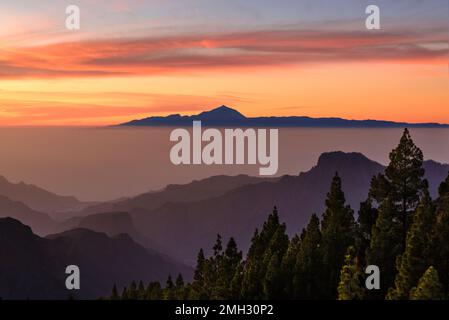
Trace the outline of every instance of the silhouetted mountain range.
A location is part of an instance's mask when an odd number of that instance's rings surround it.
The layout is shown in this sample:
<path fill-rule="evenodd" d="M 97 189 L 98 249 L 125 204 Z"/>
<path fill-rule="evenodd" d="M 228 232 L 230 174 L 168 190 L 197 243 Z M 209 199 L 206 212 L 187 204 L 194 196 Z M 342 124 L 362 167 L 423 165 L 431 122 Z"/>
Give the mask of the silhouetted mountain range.
<path fill-rule="evenodd" d="M 276 181 L 280 178 L 268 178 L 254 177 L 246 175 L 228 176 L 220 175 L 203 179 L 199 181 L 195 180 L 190 183 L 181 185 L 177 184 L 170 185 L 159 191 L 153 191 L 119 201 L 101 203 L 89 206 L 78 212 L 69 212 L 64 215 L 79 216 L 84 216 L 101 212 L 114 212 L 127 211 L 131 208 L 142 208 L 148 210 L 157 208 L 169 202 L 183 202 L 196 201 L 216 196 L 219 196 L 231 190 L 245 185 L 257 183 L 265 181 Z"/>
<path fill-rule="evenodd" d="M 182 263 L 193 265 L 200 247 L 210 253 L 210 246 L 219 232 L 225 239 L 233 235 L 241 249 L 247 250 L 255 228 L 260 228 L 274 205 L 278 207 L 281 220 L 287 223 L 289 235 L 299 232 L 306 224 L 312 213 L 322 214 L 326 195 L 335 171 L 341 176 L 348 204 L 357 212 L 360 202 L 366 199 L 372 176 L 383 171 L 385 167 L 359 153 L 330 152 L 322 154 L 313 168 L 296 176 L 284 176 L 280 178 L 259 178 L 242 175 L 233 177 L 217 176 L 183 185 L 171 185 L 160 191 L 143 194 L 136 197 L 94 206 L 80 211 L 81 216 L 72 218 L 59 224 L 44 213 L 32 209 L 20 202 L 0 196 L 0 216 L 11 216 L 21 221 L 10 218 L 0 218 L 0 260 L 8 263 L 0 263 L 0 297 L 8 299 L 67 299 L 71 293 L 65 289 L 65 266 L 72 264 L 79 266 L 82 274 L 81 289 L 73 294 L 78 298 L 95 298 L 109 293 L 114 282 L 119 288 L 135 279 L 165 281 L 168 274 L 176 275 L 179 271 L 189 280 L 193 271 Z M 432 161 L 425 161 L 426 177 L 429 181 L 431 194 L 435 197 L 438 185 L 447 177 L 449 166 Z M 39 234 L 47 234 L 53 230 L 70 230 L 43 238 L 34 234 L 31 228 L 21 223 L 29 224 Z"/>
<path fill-rule="evenodd" d="M 402 128 L 406 127 L 413 128 L 434 128 L 449 127 L 449 124 L 429 123 L 414 123 L 398 122 L 378 120 L 350 120 L 339 118 L 313 118 L 305 116 L 269 117 L 247 117 L 236 110 L 223 105 L 217 108 L 196 115 L 188 116 L 183 116 L 179 114 L 175 114 L 164 117 L 156 116 L 135 120 L 121 124 L 121 126 L 192 126 L 192 121 L 201 121 L 203 126 L 232 127 L 329 127 L 374 128 Z"/>
<path fill-rule="evenodd" d="M 198 249 L 213 242 L 218 232 L 225 237 L 234 236 L 243 250 L 248 248 L 250 238 L 256 227 L 260 227 L 275 204 L 279 209 L 281 219 L 287 223 L 290 235 L 298 232 L 305 224 L 313 213 L 321 214 L 324 209 L 324 200 L 330 186 L 331 179 L 337 170 L 341 177 L 348 202 L 356 212 L 359 208 L 359 204 L 366 199 L 372 176 L 384 171 L 384 166 L 367 158 L 359 153 L 330 152 L 322 154 L 316 166 L 309 171 L 298 175 L 272 179 L 262 179 L 245 176 L 230 177 L 218 176 L 184 185 L 170 186 L 160 192 L 152 192 L 119 202 L 96 206 L 83 210 L 82 215 L 96 210 L 129 212 L 139 233 L 151 240 L 155 247 L 173 257 L 187 263 L 193 263 Z M 449 166 L 426 160 L 424 164 L 426 171 L 426 177 L 429 181 L 431 194 L 435 197 L 439 184 L 447 177 Z"/>
<path fill-rule="evenodd" d="M 110 236 L 125 233 L 142 246 L 156 250 L 185 263 L 193 264 L 199 248 L 207 246 L 214 241 L 217 233 L 225 237 L 233 236 L 244 251 L 248 248 L 250 238 L 255 228 L 260 226 L 275 204 L 279 209 L 281 219 L 287 223 L 289 235 L 298 232 L 306 223 L 313 212 L 321 215 L 324 209 L 324 200 L 335 172 L 341 176 L 348 203 L 357 212 L 360 202 L 366 199 L 372 176 L 383 171 L 385 167 L 359 153 L 330 152 L 321 155 L 315 167 L 296 176 L 284 176 L 280 178 L 260 178 L 243 175 L 235 176 L 216 176 L 183 185 L 170 185 L 160 191 L 147 193 L 131 198 L 94 205 L 77 212 L 70 212 L 71 218 L 61 223 L 57 223 L 46 214 L 32 209 L 20 202 L 11 200 L 6 197 L 0 197 L 0 216 L 11 216 L 30 226 L 37 233 L 41 235 L 77 228 L 84 228 L 104 233 Z M 434 161 L 425 161 L 424 165 L 432 196 L 436 195 L 438 186 L 448 175 L 449 165 L 441 164 Z"/>
<path fill-rule="evenodd" d="M 360 154 L 328 153 L 321 156 L 316 167 L 297 176 L 284 176 L 280 180 L 241 186 L 217 197 L 212 197 L 198 201 L 182 202 L 169 202 L 158 208 L 147 211 L 139 210 L 131 210 L 133 217 L 140 232 L 147 235 L 156 242 L 165 244 L 167 253 L 187 263 L 193 263 L 198 249 L 213 242 L 218 232 L 225 238 L 233 236 L 241 249 L 246 251 L 250 244 L 250 239 L 255 229 L 260 227 L 274 206 L 278 207 L 281 220 L 287 224 L 289 234 L 297 233 L 308 221 L 311 214 L 316 213 L 321 214 L 324 209 L 324 200 L 329 188 L 332 177 L 337 170 L 342 178 L 348 202 L 356 208 L 361 201 L 366 198 L 371 177 L 384 169 L 381 165 L 366 158 Z M 204 248 L 207 252 L 211 248 Z"/>
<path fill-rule="evenodd" d="M 89 298 L 93 299 L 110 294 L 111 285 L 115 283 L 119 287 L 129 284 L 131 280 L 140 279 L 147 281 L 164 281 L 169 273 L 174 275 L 180 272 L 189 278 L 192 273 L 191 269 L 175 262 L 163 255 L 148 250 L 137 244 L 128 236 L 124 234 L 109 238 L 106 234 L 84 229 L 77 229 L 42 238 L 33 234 L 30 228 L 11 218 L 0 218 L 0 280 L 0 297 L 6 299 L 67 299 L 72 293 L 75 298 Z M 65 288 L 65 267 L 74 264 L 80 268 L 81 280 L 81 290 L 69 291 Z"/>
<path fill-rule="evenodd" d="M 34 210 L 44 212 L 51 215 L 55 214 L 57 218 L 59 212 L 71 210 L 79 210 L 88 204 L 79 201 L 75 197 L 58 195 L 31 184 L 27 184 L 23 182 L 17 183 L 13 183 L 9 181 L 4 177 L 0 175 L 0 195 L 4 196 L 12 200 L 21 202 Z"/>
<path fill-rule="evenodd" d="M 0 217 L 10 217 L 19 220 L 23 223 L 27 225 L 32 227 L 33 231 L 37 234 L 42 235 L 46 235 L 50 233 L 55 231 L 57 227 L 57 223 L 52 219 L 45 213 L 39 212 L 34 210 L 30 208 L 26 205 L 21 202 L 12 200 L 0 194 Z"/>
<path fill-rule="evenodd" d="M 97 213 L 85 216 L 79 216 L 71 218 L 59 224 L 58 229 L 61 232 L 78 228 L 82 228 L 104 233 L 111 237 L 121 234 L 127 234 L 136 242 L 147 248 L 158 250 L 162 249 L 154 243 L 152 243 L 150 239 L 139 233 L 135 227 L 134 222 L 131 216 L 128 212 L 104 212 L 100 213 Z"/>

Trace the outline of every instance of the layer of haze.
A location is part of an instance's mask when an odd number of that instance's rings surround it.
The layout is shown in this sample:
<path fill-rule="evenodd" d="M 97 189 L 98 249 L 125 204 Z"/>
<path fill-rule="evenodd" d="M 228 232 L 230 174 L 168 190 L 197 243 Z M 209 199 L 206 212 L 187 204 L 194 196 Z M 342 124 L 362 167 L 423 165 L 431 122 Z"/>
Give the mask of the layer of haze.
<path fill-rule="evenodd" d="M 218 174 L 229 174 L 234 175 L 243 173 L 257 175 L 259 166 L 207 166 L 203 165 L 189 166 L 175 166 L 170 163 L 169 152 L 173 144 L 169 140 L 171 128 L 3 128 L 0 131 L 0 149 L 3 155 L 0 159 L 0 174 L 15 182 L 23 181 L 40 186 L 61 194 L 74 195 L 83 200 L 109 200 L 159 189 L 171 183 L 182 183 Z M 297 174 L 301 171 L 309 170 L 316 162 L 321 153 L 331 151 L 361 152 L 371 159 L 387 164 L 389 151 L 397 144 L 401 135 L 401 129 L 281 129 L 279 139 L 279 174 Z M 413 129 L 411 132 L 414 140 L 422 149 L 426 158 L 449 164 L 449 129 Z"/>

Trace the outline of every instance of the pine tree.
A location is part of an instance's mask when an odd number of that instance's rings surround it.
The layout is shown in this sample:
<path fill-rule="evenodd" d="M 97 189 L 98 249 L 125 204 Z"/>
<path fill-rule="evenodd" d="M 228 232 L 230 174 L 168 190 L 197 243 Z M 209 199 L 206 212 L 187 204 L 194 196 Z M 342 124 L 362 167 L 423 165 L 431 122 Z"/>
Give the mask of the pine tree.
<path fill-rule="evenodd" d="M 438 190 L 441 198 L 447 198 L 445 197 L 449 196 L 449 174 L 448 176 L 440 185 Z"/>
<path fill-rule="evenodd" d="M 437 216 L 435 226 L 432 235 L 432 255 L 431 253 L 432 263 L 438 272 L 443 289 L 444 296 L 449 296 L 449 174 L 447 178 L 440 186 L 439 191 L 439 198 L 437 202 Z"/>
<path fill-rule="evenodd" d="M 398 272 L 395 281 L 395 288 L 390 290 L 388 295 L 388 299 L 408 299 L 411 288 L 417 285 L 418 281 L 421 276 L 431 263 L 430 259 L 431 251 L 431 233 L 434 226 L 435 218 L 435 209 L 431 197 L 426 189 L 414 216 L 413 222 L 407 234 L 406 246 L 405 251 L 400 258 L 397 259 L 397 268 Z"/>
<path fill-rule="evenodd" d="M 372 230 L 372 236 L 370 246 L 367 250 L 366 256 L 368 265 L 377 265 L 382 271 L 382 275 L 380 278 L 381 285 L 379 290 L 371 290 L 369 294 L 371 298 L 384 299 L 387 289 L 393 285 L 395 274 L 395 264 L 396 258 L 401 252 L 401 224 L 395 219 L 396 213 L 396 209 L 392 201 L 388 198 L 385 198 L 381 204 L 376 222 Z"/>
<path fill-rule="evenodd" d="M 275 207 L 264 224 L 260 233 L 256 230 L 251 242 L 251 246 L 248 253 L 243 275 L 241 296 L 244 299 L 258 300 L 266 298 L 266 294 L 272 288 L 263 287 L 268 285 L 266 277 L 268 266 L 272 259 L 272 255 L 276 255 L 282 259 L 283 255 L 287 249 L 288 245 L 288 238 L 285 234 L 286 225 L 280 223 L 277 208 Z"/>
<path fill-rule="evenodd" d="M 419 278 L 418 286 L 413 288 L 410 293 L 410 300 L 438 300 L 442 299 L 442 291 L 441 285 L 439 281 L 438 273 L 433 266 L 430 266 L 420 279 Z"/>
<path fill-rule="evenodd" d="M 120 298 L 118 294 L 118 291 L 116 285 L 114 284 L 112 291 L 112 293 L 110 299 L 113 300 L 119 300 Z"/>
<path fill-rule="evenodd" d="M 282 294 L 283 288 L 283 283 L 279 281 L 280 275 L 280 263 L 278 258 L 276 255 L 272 255 L 269 263 L 268 264 L 266 274 L 263 282 L 264 298 L 272 300 L 279 299 L 279 294 Z"/>
<path fill-rule="evenodd" d="M 227 281 L 232 280 L 235 274 L 237 268 L 241 265 L 242 261 L 242 251 L 239 250 L 235 241 L 234 238 L 231 237 L 226 247 L 225 253 L 223 257 L 223 275 Z"/>
<path fill-rule="evenodd" d="M 264 255 L 263 260 L 263 264 L 266 265 L 266 271 L 263 283 L 264 299 L 280 299 L 285 288 L 285 285 L 281 271 L 281 263 L 289 244 L 289 240 L 286 234 L 286 225 L 282 223 L 274 234 Z"/>
<path fill-rule="evenodd" d="M 184 287 L 184 281 L 182 276 L 183 275 L 179 273 L 176 279 L 176 280 L 175 284 L 177 288 L 181 288 Z"/>
<path fill-rule="evenodd" d="M 397 208 L 398 215 L 397 218 L 401 222 L 402 248 L 405 248 L 406 236 L 411 218 L 410 217 L 414 211 L 418 203 L 423 190 L 427 185 L 427 181 L 423 179 L 424 174 L 423 163 L 423 156 L 422 152 L 414 143 L 407 128 L 405 129 L 402 136 L 399 145 L 389 154 L 390 162 L 385 171 L 385 175 L 380 174 L 373 178 L 371 186 L 370 195 L 380 203 L 388 196 Z"/>
<path fill-rule="evenodd" d="M 206 287 L 209 292 L 208 296 L 213 300 L 221 299 L 220 294 L 223 289 L 220 285 L 219 281 L 220 273 L 220 268 L 222 264 L 224 254 L 223 251 L 223 247 L 222 238 L 220 234 L 218 234 L 215 243 L 213 247 L 213 255 L 208 259 L 208 263 L 206 265 Z"/>
<path fill-rule="evenodd" d="M 128 290 L 128 298 L 131 300 L 137 300 L 138 298 L 138 296 L 137 285 L 135 281 L 132 281 L 132 282 Z"/>
<path fill-rule="evenodd" d="M 164 289 L 164 300 L 175 300 L 176 298 L 175 286 L 172 279 L 171 275 L 169 275 L 167 280 L 166 285 Z"/>
<path fill-rule="evenodd" d="M 146 296 L 146 290 L 144 285 L 142 281 L 139 281 L 138 287 L 137 290 L 137 298 L 140 300 L 145 300 Z"/>
<path fill-rule="evenodd" d="M 122 300 L 129 300 L 128 291 L 127 287 L 125 286 L 123 289 L 121 297 Z"/>
<path fill-rule="evenodd" d="M 260 280 L 261 268 L 261 262 L 260 260 L 263 254 L 263 249 L 259 233 L 257 227 L 251 241 L 251 245 L 247 254 L 247 258 L 245 262 L 242 279 L 241 298 L 248 300 L 262 298 L 260 294 L 258 293 L 262 291 Z"/>
<path fill-rule="evenodd" d="M 186 299 L 185 290 L 185 286 L 182 274 L 178 274 L 178 275 L 175 282 L 175 286 L 174 291 L 175 289 L 175 294 L 176 300 L 184 300 Z"/>
<path fill-rule="evenodd" d="M 294 299 L 296 288 L 294 284 L 294 279 L 297 274 L 296 265 L 297 260 L 299 253 L 300 248 L 301 240 L 300 236 L 295 235 L 290 242 L 287 250 L 282 260 L 281 267 L 282 280 L 285 285 L 281 298 L 285 300 L 288 299 Z"/>
<path fill-rule="evenodd" d="M 324 286 L 323 279 L 323 259 L 321 247 L 322 245 L 322 235 L 320 229 L 320 222 L 317 215 L 313 214 L 306 228 L 302 233 L 298 254 L 297 253 L 294 269 L 294 274 L 292 278 L 293 288 L 294 288 L 292 298 L 295 299 L 318 299 L 328 297 L 328 293 L 323 290 Z"/>
<path fill-rule="evenodd" d="M 439 274 L 441 274 L 441 282 L 443 286 L 443 290 L 445 297 L 449 296 L 449 210 L 447 209 L 442 211 L 440 215 L 436 224 L 435 230 L 433 233 L 433 250 L 432 260 Z"/>
<path fill-rule="evenodd" d="M 344 261 L 346 251 L 349 246 L 354 244 L 355 223 L 354 221 L 353 212 L 350 207 L 345 205 L 345 197 L 341 185 L 341 179 L 336 172 L 331 185 L 331 189 L 327 196 L 326 203 L 326 210 L 323 215 L 322 226 L 322 240 L 323 268 L 324 270 L 323 275 L 324 287 L 329 299 L 336 299 L 337 289 L 339 279 L 339 273 Z"/>
<path fill-rule="evenodd" d="M 229 292 L 231 301 L 232 300 L 239 300 L 241 299 L 242 285 L 243 277 L 244 263 L 240 263 L 237 267 L 234 276 L 231 281 Z"/>
<path fill-rule="evenodd" d="M 221 235 L 219 234 L 217 234 L 216 244 L 215 242 L 213 249 L 214 254 L 213 254 L 216 259 L 220 258 L 223 250 L 222 239 Z"/>
<path fill-rule="evenodd" d="M 368 199 L 360 204 L 360 208 L 359 210 L 356 237 L 356 244 L 357 256 L 361 259 L 360 263 L 364 263 L 366 261 L 365 256 L 366 250 L 370 245 L 372 234 L 372 228 L 376 222 L 378 214 L 378 210 L 373 205 L 373 201 L 371 197 L 368 197 Z"/>
<path fill-rule="evenodd" d="M 206 267 L 207 262 L 204 253 L 203 249 L 200 250 L 197 256 L 197 262 L 196 267 L 194 272 L 194 276 L 189 297 L 190 299 L 195 300 L 207 300 L 209 297 L 207 293 L 207 289 L 205 287 L 206 272 L 207 266 Z"/>
<path fill-rule="evenodd" d="M 217 268 L 218 273 L 217 282 L 215 286 L 214 298 L 219 300 L 235 298 L 235 296 L 240 294 L 231 291 L 231 284 L 237 271 L 242 263 L 242 252 L 238 250 L 237 244 L 233 238 L 230 238 L 223 255 L 222 255 Z M 236 284 L 234 282 L 234 287 Z"/>
<path fill-rule="evenodd" d="M 146 293 L 146 300 L 162 300 L 163 298 L 163 291 L 160 283 L 158 282 L 150 282 L 147 288 Z"/>
<path fill-rule="evenodd" d="M 362 300 L 364 296 L 364 290 L 362 286 L 362 274 L 356 254 L 356 249 L 352 246 L 350 246 L 347 251 L 347 254 L 345 258 L 345 263 L 342 268 L 340 274 L 340 280 L 337 291 L 338 291 L 338 300 Z"/>

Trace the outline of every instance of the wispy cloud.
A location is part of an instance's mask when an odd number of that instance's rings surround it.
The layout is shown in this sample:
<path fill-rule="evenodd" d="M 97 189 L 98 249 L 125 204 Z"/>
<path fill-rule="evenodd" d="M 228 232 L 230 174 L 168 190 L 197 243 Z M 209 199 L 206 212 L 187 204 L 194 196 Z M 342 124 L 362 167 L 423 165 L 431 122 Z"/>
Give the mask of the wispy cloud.
<path fill-rule="evenodd" d="M 0 125 L 23 125 L 31 123 L 35 125 L 54 125 L 81 124 L 118 123 L 150 115 L 176 113 L 196 113 L 209 107 L 225 103 L 234 104 L 248 99 L 233 95 L 218 94 L 214 96 L 189 95 L 181 94 L 162 94 L 119 92 L 104 92 L 92 93 L 70 92 L 41 92 L 19 91 L 8 91 L 0 90 Z"/>
<path fill-rule="evenodd" d="M 291 30 L 269 30 L 253 32 L 240 32 L 224 34 L 210 34 L 182 35 L 160 38 L 148 37 L 133 39 L 110 39 L 69 42 L 23 48 L 0 48 L 0 78 L 100 77 L 109 76 L 146 76 L 150 75 L 194 73 L 210 70 L 228 70 L 234 68 L 255 68 L 278 65 L 357 61 L 386 61 L 416 63 L 447 63 L 447 30 L 433 28 L 414 32 L 409 31 L 399 32 L 337 31 Z"/>

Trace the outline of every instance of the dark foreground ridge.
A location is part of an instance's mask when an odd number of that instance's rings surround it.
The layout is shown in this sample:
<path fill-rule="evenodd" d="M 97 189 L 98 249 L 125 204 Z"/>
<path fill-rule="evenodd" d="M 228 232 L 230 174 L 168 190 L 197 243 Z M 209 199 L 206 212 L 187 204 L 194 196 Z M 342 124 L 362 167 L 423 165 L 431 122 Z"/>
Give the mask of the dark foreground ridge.
<path fill-rule="evenodd" d="M 72 297 L 78 299 L 94 299 L 111 291 L 111 283 L 115 283 L 119 286 L 126 284 L 136 278 L 144 278 L 148 281 L 164 280 L 167 274 L 181 272 L 187 275 L 191 273 L 191 269 L 175 262 L 163 255 L 147 249 L 134 242 L 128 235 L 124 234 L 110 237 L 105 234 L 80 228 L 42 238 L 32 233 L 31 228 L 12 218 L 0 218 L 0 262 L 0 280 L 0 299 L 68 299 Z M 81 290 L 73 291 L 68 291 L 65 286 L 65 267 L 74 264 L 82 270 L 82 283 Z"/>

